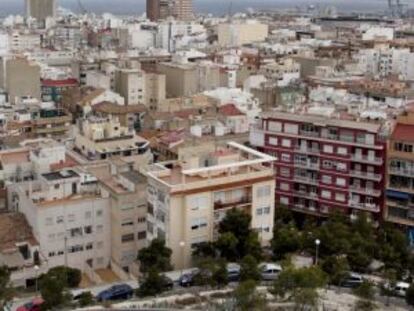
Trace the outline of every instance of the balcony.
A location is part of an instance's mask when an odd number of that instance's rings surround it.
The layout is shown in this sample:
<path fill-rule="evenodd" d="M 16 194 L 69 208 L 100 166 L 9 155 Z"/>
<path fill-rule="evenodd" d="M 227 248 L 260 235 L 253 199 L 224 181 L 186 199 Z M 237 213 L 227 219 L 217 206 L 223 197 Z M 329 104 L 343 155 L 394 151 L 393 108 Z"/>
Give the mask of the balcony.
<path fill-rule="evenodd" d="M 233 200 L 224 202 L 220 201 L 218 201 L 214 202 L 214 210 L 223 209 L 231 208 L 239 206 L 248 205 L 252 204 L 252 196 L 248 195 L 250 196 L 244 196 L 238 199 Z"/>
<path fill-rule="evenodd" d="M 373 212 L 377 213 L 380 212 L 380 207 L 377 205 L 376 204 L 362 203 L 354 201 L 350 200 L 352 201 L 349 201 L 349 206 L 352 208 L 354 208 L 366 211 Z"/>
<path fill-rule="evenodd" d="M 300 135 L 304 136 L 313 137 L 320 137 L 320 133 L 318 132 L 310 131 L 300 130 Z"/>
<path fill-rule="evenodd" d="M 294 147 L 294 150 L 299 153 L 310 154 L 319 155 L 320 153 L 320 149 L 316 148 L 305 147 L 297 145 L 297 146 Z"/>
<path fill-rule="evenodd" d="M 379 190 L 374 189 L 370 188 L 362 187 L 354 185 L 350 185 L 349 188 L 351 192 L 357 193 L 370 196 L 374 196 L 378 197 L 381 196 L 381 191 Z"/>
<path fill-rule="evenodd" d="M 304 168 L 306 169 L 319 170 L 320 165 L 318 164 L 320 163 L 315 163 L 299 161 L 294 161 L 294 165 L 298 167 Z"/>
<path fill-rule="evenodd" d="M 350 173 L 351 176 L 363 179 L 373 180 L 379 182 L 382 180 L 382 175 L 368 172 L 364 172 L 355 170 L 351 170 Z"/>
<path fill-rule="evenodd" d="M 414 169 L 409 169 L 394 167 L 389 167 L 389 173 L 395 175 L 399 175 L 409 177 L 414 177 Z"/>
<path fill-rule="evenodd" d="M 371 157 L 360 155 L 353 154 L 351 157 L 352 160 L 356 162 L 358 162 L 370 164 L 382 165 L 384 162 L 382 158 L 375 157 Z"/>
<path fill-rule="evenodd" d="M 305 183 L 313 185 L 317 185 L 319 184 L 319 180 L 311 177 L 298 175 L 295 175 L 294 177 L 294 181 L 300 183 Z"/>
<path fill-rule="evenodd" d="M 301 191 L 295 190 L 294 193 L 295 196 L 308 199 L 311 200 L 318 200 L 318 193 L 312 192 Z"/>

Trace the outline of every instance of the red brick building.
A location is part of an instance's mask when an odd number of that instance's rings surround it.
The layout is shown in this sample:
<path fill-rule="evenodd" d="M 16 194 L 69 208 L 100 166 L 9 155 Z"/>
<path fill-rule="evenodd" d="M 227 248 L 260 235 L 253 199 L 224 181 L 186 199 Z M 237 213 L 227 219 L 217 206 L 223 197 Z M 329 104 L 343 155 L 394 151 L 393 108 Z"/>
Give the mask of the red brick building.
<path fill-rule="evenodd" d="M 295 211 L 321 216 L 325 216 L 335 210 L 351 215 L 356 215 L 358 211 L 366 211 L 374 220 L 381 219 L 384 206 L 384 183 L 386 156 L 386 144 L 380 137 L 381 124 L 343 120 L 324 117 L 273 112 L 263 114 L 259 124 L 251 130 L 250 143 L 257 148 L 278 158 L 275 164 L 276 172 L 276 204 L 286 206 Z"/>

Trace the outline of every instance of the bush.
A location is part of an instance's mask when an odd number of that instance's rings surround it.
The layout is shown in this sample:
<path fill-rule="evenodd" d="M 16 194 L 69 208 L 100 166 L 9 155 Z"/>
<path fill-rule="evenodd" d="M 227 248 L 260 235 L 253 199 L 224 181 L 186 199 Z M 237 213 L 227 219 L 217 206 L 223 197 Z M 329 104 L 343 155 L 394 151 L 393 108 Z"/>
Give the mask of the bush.
<path fill-rule="evenodd" d="M 79 303 L 80 307 L 84 307 L 93 304 L 94 300 L 94 297 L 91 292 L 83 292 L 79 297 Z"/>

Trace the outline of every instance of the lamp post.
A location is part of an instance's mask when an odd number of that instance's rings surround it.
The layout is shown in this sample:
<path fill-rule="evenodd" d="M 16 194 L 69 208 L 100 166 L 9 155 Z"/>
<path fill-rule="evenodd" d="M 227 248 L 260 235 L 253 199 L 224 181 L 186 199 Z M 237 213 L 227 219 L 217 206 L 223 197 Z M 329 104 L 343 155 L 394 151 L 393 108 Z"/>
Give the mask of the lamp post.
<path fill-rule="evenodd" d="M 186 245 L 184 241 L 181 241 L 179 244 L 179 245 L 181 249 L 182 260 L 181 275 L 182 277 L 184 267 L 185 265 L 185 256 L 184 251 L 185 245 Z"/>
<path fill-rule="evenodd" d="M 315 265 L 319 264 L 318 263 L 319 247 L 320 243 L 321 243 L 319 239 L 316 239 L 315 242 Z"/>
<path fill-rule="evenodd" d="M 37 296 L 38 290 L 38 272 L 40 268 L 38 265 L 36 265 L 34 266 L 35 274 L 35 293 Z"/>

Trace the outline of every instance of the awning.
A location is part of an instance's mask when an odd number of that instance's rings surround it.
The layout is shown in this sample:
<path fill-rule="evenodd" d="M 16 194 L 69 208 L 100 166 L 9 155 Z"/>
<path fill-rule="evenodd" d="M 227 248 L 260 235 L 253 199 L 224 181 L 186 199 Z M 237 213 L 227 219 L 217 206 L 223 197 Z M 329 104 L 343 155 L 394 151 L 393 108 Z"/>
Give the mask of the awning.
<path fill-rule="evenodd" d="M 391 190 L 387 190 L 386 192 L 386 196 L 389 197 L 398 199 L 403 200 L 409 200 L 411 197 L 412 196 L 408 193 L 402 192 Z"/>

